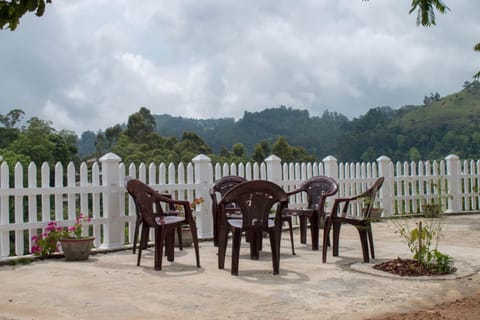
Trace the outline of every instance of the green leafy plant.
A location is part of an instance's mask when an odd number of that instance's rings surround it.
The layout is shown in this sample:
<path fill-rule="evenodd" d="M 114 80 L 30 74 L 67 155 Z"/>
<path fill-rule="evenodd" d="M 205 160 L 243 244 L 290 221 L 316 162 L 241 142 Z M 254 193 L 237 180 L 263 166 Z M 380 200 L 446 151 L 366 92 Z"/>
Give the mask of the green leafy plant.
<path fill-rule="evenodd" d="M 414 228 L 411 228 L 409 223 L 397 221 L 395 222 L 396 228 L 395 233 L 399 234 L 401 238 L 405 240 L 409 249 L 413 255 L 413 259 L 417 261 L 426 268 L 433 273 L 443 274 L 450 273 L 455 271 L 453 260 L 450 256 L 444 254 L 437 250 L 439 240 L 442 234 L 442 227 L 440 219 L 430 219 L 425 226 L 421 221 L 416 222 Z"/>

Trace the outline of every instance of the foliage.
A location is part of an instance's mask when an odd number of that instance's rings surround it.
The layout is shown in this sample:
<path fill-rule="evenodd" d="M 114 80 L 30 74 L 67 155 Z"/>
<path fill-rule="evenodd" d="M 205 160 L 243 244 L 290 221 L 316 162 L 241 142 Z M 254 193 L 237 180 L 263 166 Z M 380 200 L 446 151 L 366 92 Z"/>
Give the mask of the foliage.
<path fill-rule="evenodd" d="M 478 43 L 474 46 L 474 50 L 480 52 L 480 42 Z M 474 78 L 479 79 L 480 79 L 480 71 L 478 72 L 474 75 Z"/>
<path fill-rule="evenodd" d="M 100 156 L 106 152 L 113 151 L 122 157 L 126 163 L 151 162 L 187 162 L 200 153 L 208 155 L 215 163 L 255 161 L 260 163 L 273 152 L 285 161 L 311 162 L 319 160 L 328 155 L 332 155 L 340 161 L 374 161 L 381 155 L 387 155 L 396 161 L 431 159 L 441 159 L 449 154 L 455 154 L 462 158 L 470 159 L 480 157 L 480 81 L 464 82 L 462 91 L 437 99 L 440 94 L 432 93 L 428 105 L 408 106 L 396 109 L 386 106 L 373 108 L 363 115 L 350 120 L 341 114 L 325 111 L 321 117 L 310 117 L 307 110 L 295 110 L 282 106 L 253 113 L 246 112 L 243 118 L 236 122 L 231 119 L 215 119 L 199 120 L 163 115 L 154 115 L 157 130 L 136 143 L 124 136 L 122 131 L 113 142 L 114 146 L 105 149 L 95 155 Z"/>
<path fill-rule="evenodd" d="M 16 154 L 28 156 L 31 160 L 37 164 L 48 162 L 52 168 L 58 160 L 64 164 L 73 160 L 77 151 L 76 144 L 76 136 L 73 132 L 65 130 L 58 132 L 51 127 L 51 122 L 41 120 L 33 116 L 31 119 L 27 121 L 27 125 L 20 131 L 16 140 L 12 141 L 6 149 L 11 151 Z"/>
<path fill-rule="evenodd" d="M 12 160 L 21 159 L 21 163 L 33 161 L 37 164 L 47 161 L 52 169 L 58 160 L 65 165 L 70 161 L 77 161 L 76 144 L 84 150 L 97 149 L 93 154 L 83 154 L 84 158 L 99 157 L 108 152 L 115 152 L 127 163 L 169 163 L 190 162 L 193 157 L 201 153 L 208 155 L 214 163 L 235 163 L 251 161 L 261 162 L 273 152 L 286 162 L 312 162 L 331 154 L 340 161 L 374 161 L 382 154 L 388 155 L 395 161 L 430 159 L 440 159 L 449 154 L 455 154 L 462 158 L 480 158 L 480 81 L 464 82 L 462 91 L 442 98 L 427 105 L 415 106 L 405 106 L 396 110 L 386 106 L 373 108 L 363 115 L 350 121 L 345 116 L 327 111 L 320 117 L 310 117 L 306 110 L 294 110 L 283 106 L 253 113 L 246 112 L 243 118 L 236 122 L 223 119 L 200 120 L 153 116 L 148 109 L 142 108 L 130 117 L 130 127 L 119 124 L 97 133 L 86 132 L 79 140 L 73 132 L 53 130 L 50 122 L 31 117 L 22 128 L 0 127 L 0 155 L 11 164 Z M 151 130 L 156 124 L 157 118 L 167 128 L 182 129 L 184 124 L 190 124 L 179 137 Z M 84 139 L 97 142 L 95 146 L 87 144 Z M 144 135 L 135 133 L 136 126 Z M 204 128 L 197 131 L 189 131 L 193 128 Z M 207 137 L 215 137 L 212 141 Z"/>
<path fill-rule="evenodd" d="M 35 12 L 36 15 L 40 17 L 44 14 L 46 3 L 51 3 L 51 0 L 11 0 L 9 1 L 0 1 L 0 29 L 3 29 L 6 25 L 11 31 L 15 30 L 18 24 L 21 17 L 28 12 Z"/>
<path fill-rule="evenodd" d="M 414 259 L 431 271 L 439 273 L 450 273 L 454 271 L 453 260 L 450 256 L 444 254 L 437 250 L 439 240 L 441 236 L 442 228 L 440 219 L 429 219 L 426 225 L 423 225 L 422 221 L 415 222 L 415 228 L 411 228 L 408 220 L 404 221 L 394 221 L 395 227 L 395 233 L 399 234 L 402 239 L 406 242 L 409 249 L 412 254 Z"/>
<path fill-rule="evenodd" d="M 49 222 L 45 231 L 37 235 L 32 236 L 32 243 L 31 252 L 36 255 L 43 256 L 51 255 L 59 250 L 59 241 L 66 238 L 71 239 L 80 239 L 84 236 L 82 236 L 83 227 L 91 222 L 91 218 L 80 213 L 80 214 L 76 219 L 74 225 L 66 228 L 59 226 L 56 221 Z"/>
<path fill-rule="evenodd" d="M 411 7 L 409 12 L 410 14 L 416 10 L 417 10 L 417 25 L 420 25 L 428 27 L 432 25 L 436 25 L 435 16 L 435 9 L 442 14 L 450 10 L 441 0 L 412 0 Z M 474 46 L 474 51 L 480 51 L 480 42 Z M 480 79 L 480 71 L 473 76 L 473 78 Z"/>
<path fill-rule="evenodd" d="M 435 18 L 435 14 L 434 9 L 438 10 L 441 13 L 445 13 L 446 10 L 451 10 L 440 0 L 412 0 L 411 9 L 408 13 L 411 13 L 417 10 L 417 25 L 427 26 L 436 25 Z"/>
<path fill-rule="evenodd" d="M 0 114 L 0 121 L 4 126 L 4 127 L 8 129 L 12 128 L 23 118 L 25 114 L 23 110 L 19 109 L 12 109 L 5 115 Z"/>
<path fill-rule="evenodd" d="M 147 108 L 141 107 L 139 111 L 129 116 L 128 121 L 127 127 L 124 133 L 133 141 L 139 143 L 143 141 L 145 137 L 149 135 L 150 133 L 154 132 L 156 124 L 155 119 Z"/>

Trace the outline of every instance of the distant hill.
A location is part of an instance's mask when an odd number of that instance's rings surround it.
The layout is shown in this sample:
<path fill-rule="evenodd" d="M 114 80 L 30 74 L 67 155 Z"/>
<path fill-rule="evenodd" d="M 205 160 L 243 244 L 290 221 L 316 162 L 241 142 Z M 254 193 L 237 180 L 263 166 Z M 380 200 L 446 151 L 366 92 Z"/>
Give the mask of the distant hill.
<path fill-rule="evenodd" d="M 240 142 L 251 152 L 257 142 L 264 140 L 272 143 L 280 136 L 284 136 L 290 144 L 305 147 L 309 153 L 315 154 L 319 160 L 328 155 L 333 155 L 343 161 L 373 160 L 380 155 L 385 154 L 396 160 L 411 160 L 443 158 L 450 153 L 454 153 L 464 158 L 480 157 L 480 82 L 465 82 L 464 89 L 459 92 L 420 106 L 407 106 L 397 109 L 389 107 L 379 107 L 370 109 L 366 114 L 351 120 L 341 114 L 327 111 L 320 117 L 310 117 L 308 111 L 289 108 L 282 106 L 257 112 L 245 112 L 242 118 L 236 121 L 232 118 L 199 120 L 165 115 L 155 115 L 158 131 L 163 135 L 180 137 L 184 131 L 193 131 L 201 137 L 217 152 L 223 147 L 230 149 L 233 144 Z"/>
<path fill-rule="evenodd" d="M 424 106 L 404 106 L 395 110 L 388 106 L 372 108 L 365 114 L 351 120 L 339 113 L 326 111 L 319 117 L 311 117 L 308 111 L 282 106 L 257 112 L 245 111 L 243 117 L 237 121 L 233 118 L 207 119 L 192 119 L 167 115 L 153 115 L 156 121 L 156 129 L 162 136 L 175 137 L 180 140 L 184 132 L 194 132 L 204 140 L 216 154 L 226 150 L 231 150 L 234 144 L 241 143 L 245 146 L 247 154 L 251 155 L 257 143 L 267 142 L 271 145 L 282 135 L 291 146 L 302 146 L 319 160 L 331 154 L 341 161 L 372 161 L 381 155 L 387 155 L 395 161 L 402 160 L 441 159 L 450 154 L 455 154 L 464 159 L 480 159 L 480 81 L 465 82 L 461 91 L 442 98 L 437 94 L 425 98 Z M 79 150 L 83 152 L 80 156 L 88 156 L 89 152 L 95 149 L 95 142 L 99 135 L 92 132 L 85 132 L 77 143 Z"/>
<path fill-rule="evenodd" d="M 258 112 L 245 112 L 242 118 L 237 121 L 231 118 L 212 120 L 196 120 L 179 117 L 172 117 L 168 115 L 158 115 L 154 116 L 157 122 L 157 129 L 160 134 L 180 138 L 184 131 L 191 131 L 196 133 L 203 139 L 217 152 L 223 147 L 230 149 L 232 145 L 239 142 L 245 145 L 248 151 L 252 151 L 256 143 L 264 140 L 272 144 L 281 136 L 286 137 L 290 145 L 305 147 L 309 152 L 317 155 L 336 152 L 336 142 L 342 134 L 341 126 L 349 122 L 345 116 L 335 113 L 325 112 L 322 117 L 310 117 L 307 110 L 297 110 L 283 106 L 277 108 L 271 108 Z"/>
<path fill-rule="evenodd" d="M 460 129 L 466 125 L 480 120 L 480 83 L 476 81 L 466 85 L 462 91 L 447 96 L 435 102 L 422 106 L 417 107 L 402 115 L 392 124 L 396 127 L 399 127 L 405 130 L 412 130 L 425 131 L 434 130 L 440 127 L 444 127 L 448 129 Z"/>

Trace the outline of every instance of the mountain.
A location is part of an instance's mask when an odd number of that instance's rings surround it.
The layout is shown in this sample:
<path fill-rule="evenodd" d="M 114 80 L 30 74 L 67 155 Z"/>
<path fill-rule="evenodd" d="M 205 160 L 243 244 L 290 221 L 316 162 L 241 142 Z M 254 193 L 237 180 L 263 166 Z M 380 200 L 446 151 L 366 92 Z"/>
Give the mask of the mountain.
<path fill-rule="evenodd" d="M 203 139 L 218 153 L 222 147 L 230 149 L 232 145 L 239 142 L 245 145 L 246 148 L 250 153 L 259 141 L 268 141 L 271 145 L 281 136 L 286 137 L 290 145 L 305 147 L 309 153 L 318 154 L 333 153 L 336 148 L 336 142 L 342 133 L 341 127 L 349 121 L 346 117 L 339 114 L 326 111 L 322 117 L 310 117 L 307 110 L 297 110 L 283 106 L 278 108 L 271 108 L 258 112 L 251 112 L 245 111 L 243 117 L 235 122 L 233 118 L 201 120 L 187 119 L 180 117 L 172 117 L 168 115 L 154 115 L 157 125 L 157 130 L 161 135 L 181 137 L 183 131 L 191 131 L 196 133 Z"/>
<path fill-rule="evenodd" d="M 429 99 L 425 97 L 426 105 L 416 106 L 406 106 L 396 109 L 389 107 L 379 107 L 370 109 L 366 114 L 351 120 L 341 114 L 327 111 L 320 117 L 310 117 L 307 110 L 299 110 L 285 107 L 271 108 L 258 112 L 245 112 L 242 118 L 236 121 L 232 118 L 200 120 L 172 117 L 168 115 L 156 115 L 157 129 L 162 135 L 180 137 L 185 130 L 197 133 L 203 139 L 217 152 L 223 147 L 230 149 L 233 144 L 240 142 L 251 152 L 256 144 L 263 140 L 273 143 L 280 136 L 284 136 L 291 145 L 302 146 L 310 153 L 315 154 L 319 160 L 328 155 L 333 155 L 342 161 L 370 161 L 383 154 L 399 160 L 441 159 L 452 152 L 464 158 L 480 156 L 480 82 L 474 81 L 464 83 L 464 90 L 442 98 L 437 94 Z"/>
<path fill-rule="evenodd" d="M 340 161 L 372 161 L 381 155 L 387 155 L 395 161 L 431 159 L 441 159 L 450 154 L 455 154 L 464 159 L 480 158 L 480 82 L 476 80 L 472 82 L 465 82 L 462 90 L 442 98 L 438 93 L 425 98 L 424 105 L 416 106 L 411 105 L 395 109 L 388 106 L 372 108 L 365 114 L 351 120 L 339 113 L 326 111 L 320 116 L 310 116 L 308 111 L 282 106 L 257 112 L 245 111 L 243 117 L 237 121 L 233 118 L 207 119 L 192 119 L 167 115 L 153 115 L 156 122 L 156 129 L 162 136 L 175 137 L 180 140 L 184 132 L 194 132 L 199 136 L 218 154 L 223 150 L 232 150 L 232 146 L 237 143 L 243 144 L 248 154 L 252 154 L 256 144 L 267 141 L 270 146 L 281 136 L 285 137 L 290 145 L 304 147 L 309 154 L 314 154 L 319 161 L 328 155 L 333 155 Z M 93 137 L 90 132 L 78 140 L 83 150 L 91 150 Z M 88 144 L 84 141 L 88 137 Z"/>

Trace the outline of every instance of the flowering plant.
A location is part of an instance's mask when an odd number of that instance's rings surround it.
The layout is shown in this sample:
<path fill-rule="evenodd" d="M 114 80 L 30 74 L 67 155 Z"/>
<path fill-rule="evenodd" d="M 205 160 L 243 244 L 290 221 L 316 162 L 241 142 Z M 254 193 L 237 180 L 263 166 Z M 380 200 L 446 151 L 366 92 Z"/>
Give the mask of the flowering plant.
<path fill-rule="evenodd" d="M 203 197 L 199 197 L 197 198 L 193 198 L 195 199 L 191 202 L 190 203 L 190 208 L 193 210 L 191 211 L 195 211 L 197 205 L 199 205 L 204 202 L 204 198 Z M 177 210 L 183 213 L 184 207 L 181 205 L 177 205 L 175 206 Z"/>
<path fill-rule="evenodd" d="M 91 222 L 91 218 L 82 214 L 80 214 L 76 219 L 74 225 L 67 228 L 65 228 L 58 226 L 56 221 L 52 221 L 48 223 L 47 227 L 43 233 L 36 235 L 32 236 L 32 243 L 31 252 L 36 255 L 44 256 L 51 255 L 56 252 L 58 252 L 59 246 L 59 240 L 67 238 L 70 239 L 77 239 L 82 238 L 82 232 L 83 226 Z"/>
<path fill-rule="evenodd" d="M 199 198 L 194 198 L 194 199 L 190 204 L 190 208 L 193 210 L 195 210 L 197 205 L 199 205 L 204 202 L 204 198 L 202 197 L 197 197 Z"/>
<path fill-rule="evenodd" d="M 67 238 L 71 238 L 76 239 L 82 238 L 82 230 L 84 225 L 88 225 L 91 221 L 91 218 L 80 213 L 81 214 L 77 217 L 74 225 L 70 227 L 68 227 L 67 232 L 63 235 Z"/>
<path fill-rule="evenodd" d="M 53 254 L 53 253 L 58 251 L 59 244 L 58 242 L 65 230 L 61 227 L 59 227 L 55 221 L 50 221 L 48 225 L 44 232 L 38 235 L 32 236 L 32 241 L 33 243 L 31 248 L 31 252 L 36 255 L 44 256 Z"/>

